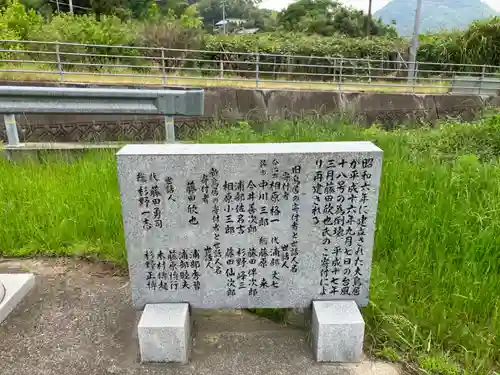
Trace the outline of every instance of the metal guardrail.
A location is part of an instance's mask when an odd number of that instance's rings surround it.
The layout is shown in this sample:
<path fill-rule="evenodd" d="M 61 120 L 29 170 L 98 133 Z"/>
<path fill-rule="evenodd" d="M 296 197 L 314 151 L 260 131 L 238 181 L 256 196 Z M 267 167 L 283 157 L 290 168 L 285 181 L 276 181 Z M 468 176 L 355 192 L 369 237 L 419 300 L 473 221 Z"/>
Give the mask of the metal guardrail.
<path fill-rule="evenodd" d="M 500 67 L 488 65 L 475 65 L 436 63 L 417 61 L 414 79 L 408 80 L 408 64 L 400 54 L 395 53 L 385 59 L 355 59 L 338 56 L 305 56 L 278 54 L 138 47 L 134 46 L 102 45 L 50 42 L 2 40 L 0 44 L 0 75 L 5 79 L 30 80 L 35 79 L 45 79 L 64 82 L 121 83 L 154 84 L 165 86 L 186 85 L 202 86 L 225 85 L 242 87 L 312 89 L 343 91 L 449 92 L 456 77 L 480 77 L 483 81 L 500 78 Z"/>
<path fill-rule="evenodd" d="M 118 89 L 102 88 L 63 88 L 6 86 L 0 88 L 0 112 L 6 113 L 4 117 L 8 142 L 8 146 L 18 146 L 20 143 L 14 113 L 50 113 L 55 114 L 66 113 L 119 114 L 154 114 L 163 115 L 165 119 L 166 135 L 167 142 L 175 142 L 174 115 L 196 116 L 204 114 L 204 90 L 196 88 L 171 89 L 165 90 Z"/>
<path fill-rule="evenodd" d="M 476 95 L 495 96 L 499 95 L 500 91 L 500 78 L 482 77 L 455 77 L 452 82 L 450 93 L 455 94 L 469 94 Z"/>

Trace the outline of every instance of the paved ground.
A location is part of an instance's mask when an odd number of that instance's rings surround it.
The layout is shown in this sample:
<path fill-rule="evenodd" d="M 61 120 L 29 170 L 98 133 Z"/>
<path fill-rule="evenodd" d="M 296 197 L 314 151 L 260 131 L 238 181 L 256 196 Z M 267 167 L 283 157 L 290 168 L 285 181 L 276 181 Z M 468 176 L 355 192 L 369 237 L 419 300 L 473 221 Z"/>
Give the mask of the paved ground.
<path fill-rule="evenodd" d="M 399 369 L 392 365 L 368 360 L 358 365 L 328 365 L 314 363 L 307 339 L 306 331 L 300 327 L 284 326 L 239 310 L 206 310 L 196 311 L 194 317 L 194 344 L 189 365 L 156 364 L 143 366 L 139 361 L 136 327 L 140 314 L 131 308 L 127 278 L 120 270 L 106 264 L 93 264 L 82 261 L 54 260 L 0 260 L 0 273 L 26 271 L 37 273 L 37 281 L 34 290 L 0 326 L 0 375 L 53 375 L 158 374 L 181 375 L 193 374 L 206 375 L 276 375 L 281 374 L 296 375 L 400 375 Z"/>

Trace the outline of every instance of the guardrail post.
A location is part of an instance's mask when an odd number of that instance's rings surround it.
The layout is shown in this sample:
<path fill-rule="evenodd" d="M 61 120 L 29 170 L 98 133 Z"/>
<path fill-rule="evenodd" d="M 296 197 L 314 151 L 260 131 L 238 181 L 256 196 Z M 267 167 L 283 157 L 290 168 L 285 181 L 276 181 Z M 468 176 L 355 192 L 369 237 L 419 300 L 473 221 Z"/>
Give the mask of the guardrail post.
<path fill-rule="evenodd" d="M 8 142 L 8 146 L 18 146 L 20 145 L 15 115 L 11 114 L 4 114 L 4 119 L 6 130 Z"/>
<path fill-rule="evenodd" d="M 256 57 L 256 88 L 259 88 L 259 72 L 260 72 L 259 68 L 260 54 L 257 54 Z"/>
<path fill-rule="evenodd" d="M 58 65 L 58 69 L 60 78 L 60 81 L 63 82 L 64 80 L 64 74 L 62 65 L 61 61 L 60 52 L 60 47 L 59 43 L 56 43 L 56 56 Z"/>
<path fill-rule="evenodd" d="M 165 57 L 164 48 L 162 48 L 161 51 L 161 56 L 162 68 L 162 72 L 163 86 L 166 86 L 167 82 L 166 77 Z"/>
<path fill-rule="evenodd" d="M 224 78 L 224 71 L 223 60 L 222 55 L 220 61 L 219 59 L 220 63 L 220 78 Z"/>
<path fill-rule="evenodd" d="M 341 58 L 340 61 L 340 65 L 339 78 L 339 82 L 338 87 L 339 85 L 339 91 L 343 90 L 342 89 L 342 79 L 343 63 L 343 58 Z"/>
<path fill-rule="evenodd" d="M 164 117 L 165 123 L 166 139 L 166 143 L 175 143 L 175 136 L 174 117 L 172 116 L 167 115 Z"/>

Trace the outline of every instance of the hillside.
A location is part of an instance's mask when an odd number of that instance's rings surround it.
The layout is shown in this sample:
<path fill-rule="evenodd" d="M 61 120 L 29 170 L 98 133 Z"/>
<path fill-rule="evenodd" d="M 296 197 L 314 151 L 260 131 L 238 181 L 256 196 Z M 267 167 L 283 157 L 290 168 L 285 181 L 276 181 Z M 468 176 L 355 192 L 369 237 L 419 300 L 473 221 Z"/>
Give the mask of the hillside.
<path fill-rule="evenodd" d="M 438 31 L 442 29 L 464 28 L 476 19 L 481 19 L 490 17 L 499 14 L 480 0 L 423 0 L 421 32 Z M 412 34 L 416 4 L 416 0 L 393 0 L 374 14 L 379 17 L 386 23 L 390 23 L 395 19 L 398 32 L 404 36 Z"/>

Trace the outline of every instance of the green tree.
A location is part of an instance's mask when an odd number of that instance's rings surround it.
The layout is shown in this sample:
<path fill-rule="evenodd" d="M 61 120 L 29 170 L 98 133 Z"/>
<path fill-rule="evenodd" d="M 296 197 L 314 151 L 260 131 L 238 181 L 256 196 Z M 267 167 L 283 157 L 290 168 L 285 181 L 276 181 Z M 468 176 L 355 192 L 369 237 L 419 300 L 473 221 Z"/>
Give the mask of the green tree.
<path fill-rule="evenodd" d="M 132 14 L 135 18 L 145 18 L 147 15 L 148 11 L 155 2 L 154 0 L 129 0 L 129 4 L 128 4 Z"/>
<path fill-rule="evenodd" d="M 112 14 L 116 15 L 122 19 L 131 17 L 131 11 L 129 7 L 129 0 L 90 0 L 90 4 L 93 11 L 97 16 L 103 15 L 107 15 Z"/>
<path fill-rule="evenodd" d="M 204 21 L 205 25 L 211 26 L 223 19 L 222 1 L 225 1 L 225 6 L 226 18 L 236 18 L 249 20 L 253 11 L 254 13 L 260 1 L 248 0 L 201 0 L 198 4 L 198 9 Z"/>
<path fill-rule="evenodd" d="M 352 8 L 343 6 L 335 0 L 298 0 L 290 5 L 278 15 L 278 23 L 284 30 L 305 32 L 311 34 L 318 34 L 328 36 L 336 34 L 354 37 L 361 37 L 365 35 L 366 30 L 369 26 L 370 35 L 383 36 L 381 35 L 396 36 L 397 34 L 393 26 L 384 24 L 379 20 L 374 20 L 366 16 L 363 11 Z"/>
<path fill-rule="evenodd" d="M 165 15 L 172 12 L 177 16 L 180 16 L 186 9 L 189 5 L 187 0 L 117 0 L 90 0 L 90 4 L 93 10 L 97 14 L 115 14 L 121 18 L 130 17 L 141 19 L 147 18 L 152 8 L 157 9 L 159 13 Z"/>
<path fill-rule="evenodd" d="M 244 26 L 246 28 L 258 28 L 262 32 L 269 32 L 274 31 L 277 27 L 277 13 L 278 12 L 266 9 L 261 9 L 256 7 L 248 11 L 247 18 L 246 16 L 247 21 Z"/>
<path fill-rule="evenodd" d="M 156 2 L 156 3 L 163 14 L 167 14 L 172 11 L 175 15 L 180 17 L 186 10 L 190 4 L 192 4 L 193 3 L 186 0 L 160 0 Z"/>
<path fill-rule="evenodd" d="M 170 49 L 176 49 L 176 51 L 168 51 L 168 58 L 176 57 L 178 59 L 170 59 L 165 61 L 166 65 L 171 67 L 181 63 L 183 58 L 189 57 L 192 53 L 188 51 L 182 51 L 186 49 L 200 49 L 203 36 L 203 23 L 198 13 L 196 4 L 187 7 L 183 13 L 178 17 L 172 13 L 158 16 L 158 13 L 150 12 L 150 18 L 141 23 L 140 31 L 137 34 L 135 43 L 140 46 L 159 47 Z M 149 56 L 157 58 L 161 56 L 161 52 L 155 49 L 144 52 Z"/>

